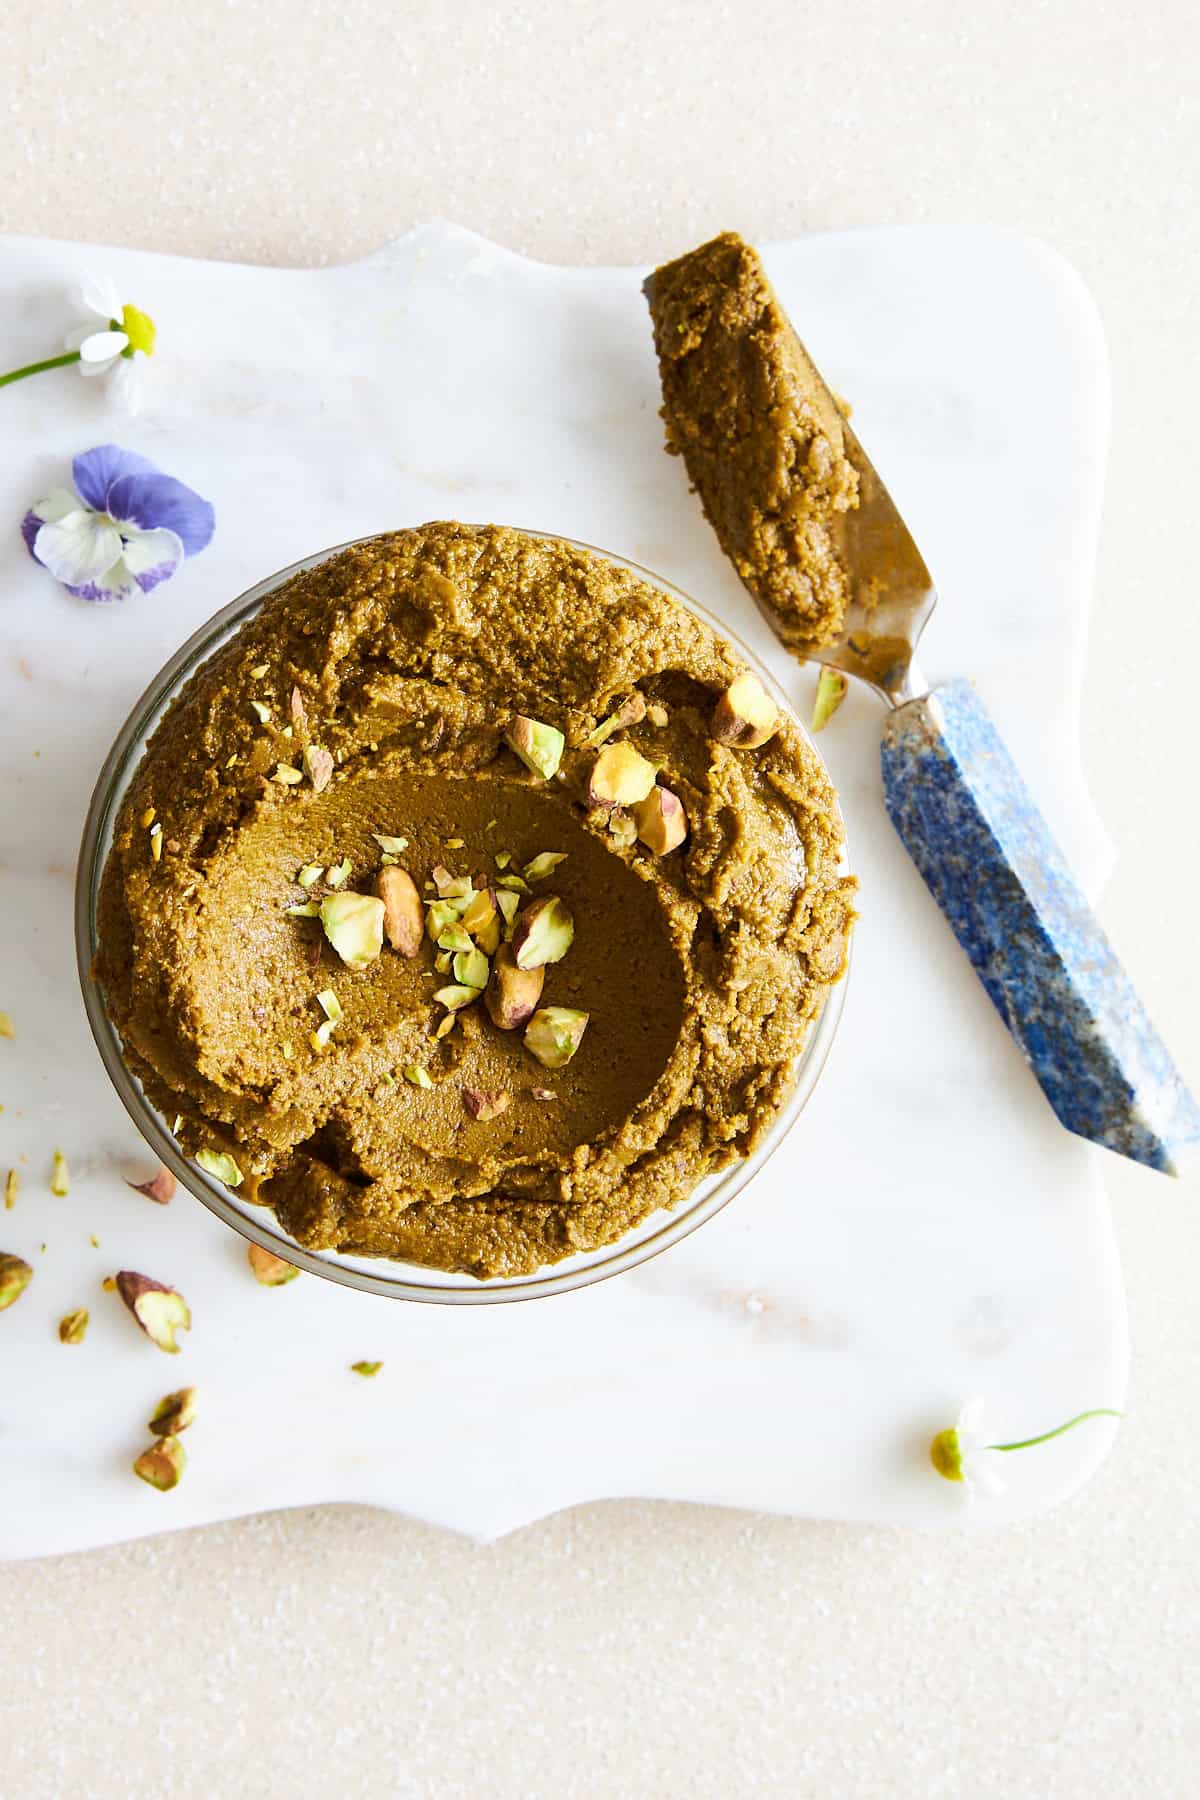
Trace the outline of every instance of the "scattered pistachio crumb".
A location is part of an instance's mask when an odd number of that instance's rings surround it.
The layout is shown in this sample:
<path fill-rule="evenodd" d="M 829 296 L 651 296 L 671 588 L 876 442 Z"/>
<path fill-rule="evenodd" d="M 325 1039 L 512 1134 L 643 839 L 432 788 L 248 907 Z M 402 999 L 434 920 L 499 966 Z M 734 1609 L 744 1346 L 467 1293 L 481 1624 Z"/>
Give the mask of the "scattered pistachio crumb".
<path fill-rule="evenodd" d="M 323 865 L 313 863 L 302 866 L 298 872 L 296 878 L 297 884 L 306 889 L 313 885 L 320 879 L 323 872 Z"/>
<path fill-rule="evenodd" d="M 343 1015 L 343 1009 L 335 991 L 331 989 L 326 989 L 319 992 L 316 997 L 328 1021 L 335 1024 L 340 1021 Z"/>
<path fill-rule="evenodd" d="M 148 829 L 154 821 L 157 809 L 153 806 L 148 806 L 140 816 L 139 822 L 142 827 Z"/>
<path fill-rule="evenodd" d="M 18 1172 L 15 1168 L 10 1168 L 7 1173 L 5 1184 L 5 1210 L 12 1210 L 15 1205 L 19 1190 L 20 1180 Z"/>
<path fill-rule="evenodd" d="M 498 820 L 492 819 L 487 822 L 485 830 L 490 831 L 494 829 L 498 824 Z"/>
<path fill-rule="evenodd" d="M 60 1150 L 56 1149 L 53 1155 L 53 1163 L 50 1184 L 50 1192 L 57 1197 L 65 1197 L 69 1194 L 70 1182 L 69 1166 L 66 1158 Z"/>
<path fill-rule="evenodd" d="M 401 836 L 395 836 L 376 832 L 371 834 L 384 853 L 399 856 L 407 849 L 409 840 Z"/>
<path fill-rule="evenodd" d="M 343 858 L 338 864 L 330 866 L 326 872 L 326 882 L 331 888 L 338 889 L 344 884 L 351 872 L 352 866 L 348 858 Z"/>
<path fill-rule="evenodd" d="M 268 672 L 268 664 L 264 662 L 255 665 L 251 668 L 250 673 L 252 679 L 260 679 Z"/>
<path fill-rule="evenodd" d="M 94 1234 L 90 1234 L 89 1241 L 93 1248 L 98 1249 L 100 1246 L 98 1237 Z"/>
<path fill-rule="evenodd" d="M 434 1084 L 426 1069 L 419 1065 L 411 1064 L 404 1066 L 402 1073 L 407 1081 L 418 1088 L 431 1089 Z"/>
<path fill-rule="evenodd" d="M 327 1019 L 310 1034 L 310 1042 L 314 1050 L 320 1052 L 326 1049 L 332 1036 L 333 1028 L 333 1022 Z"/>
<path fill-rule="evenodd" d="M 110 1275 L 102 1279 L 101 1286 L 103 1291 L 110 1293 L 116 1291 L 116 1282 L 114 1277 Z"/>
<path fill-rule="evenodd" d="M 150 843 L 152 858 L 156 863 L 161 860 L 163 843 L 163 828 L 161 823 L 154 823 L 150 829 Z"/>
<path fill-rule="evenodd" d="M 669 714 L 666 707 L 658 703 L 650 703 L 647 708 L 646 717 L 652 725 L 660 729 L 665 727 L 669 721 Z"/>
<path fill-rule="evenodd" d="M 294 1052 L 292 1043 L 289 1041 L 284 1041 L 281 1047 L 283 1058 L 288 1061 L 292 1060 Z"/>
<path fill-rule="evenodd" d="M 225 765 L 226 769 L 231 769 L 237 765 L 239 761 L 238 753 L 234 752 L 228 758 Z"/>
<path fill-rule="evenodd" d="M 87 1308 L 79 1308 L 68 1313 L 60 1321 L 58 1328 L 59 1341 L 67 1345 L 78 1345 L 83 1341 L 89 1322 L 89 1313 Z"/>
<path fill-rule="evenodd" d="M 287 916 L 295 917 L 314 918 L 320 916 L 320 907 L 315 901 L 293 904 L 284 909 Z"/>
<path fill-rule="evenodd" d="M 382 1361 L 359 1360 L 351 1365 L 351 1371 L 363 1377 L 375 1377 L 384 1366 Z"/>
<path fill-rule="evenodd" d="M 448 849 L 454 850 L 463 848 L 465 844 L 465 840 L 456 837 L 444 839 L 444 846 Z"/>
<path fill-rule="evenodd" d="M 293 766 L 280 762 L 275 769 L 273 779 L 284 785 L 299 785 L 303 780 L 303 774 Z"/>
<path fill-rule="evenodd" d="M 11 1016 L 4 1012 L 0 1012 L 0 1038 L 14 1039 L 16 1035 Z"/>

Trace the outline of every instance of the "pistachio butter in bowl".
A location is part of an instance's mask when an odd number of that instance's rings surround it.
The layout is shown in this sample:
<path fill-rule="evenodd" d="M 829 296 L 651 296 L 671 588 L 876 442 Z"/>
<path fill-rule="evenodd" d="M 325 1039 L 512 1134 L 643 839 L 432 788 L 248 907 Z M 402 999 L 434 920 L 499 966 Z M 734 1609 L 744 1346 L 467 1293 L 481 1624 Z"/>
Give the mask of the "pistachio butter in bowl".
<path fill-rule="evenodd" d="M 694 601 L 634 564 L 570 540 L 504 528 L 438 523 L 345 545 L 280 571 L 216 615 L 166 665 L 133 710 L 102 769 L 85 826 L 77 885 L 76 942 L 88 1020 L 116 1091 L 157 1156 L 196 1197 L 247 1238 L 312 1273 L 382 1295 L 453 1303 L 505 1301 L 559 1293 L 631 1267 L 678 1241 L 729 1202 L 779 1144 L 812 1092 L 836 1029 L 852 912 L 840 812 L 821 758 L 765 669 Z"/>

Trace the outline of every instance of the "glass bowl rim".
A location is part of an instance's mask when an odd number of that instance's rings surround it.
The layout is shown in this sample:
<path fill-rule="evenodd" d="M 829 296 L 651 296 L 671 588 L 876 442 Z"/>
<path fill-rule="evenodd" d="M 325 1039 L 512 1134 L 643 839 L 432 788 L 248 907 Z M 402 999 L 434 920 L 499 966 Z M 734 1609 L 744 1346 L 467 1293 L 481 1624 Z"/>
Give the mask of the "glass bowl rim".
<path fill-rule="evenodd" d="M 243 1213 L 224 1187 L 185 1156 L 125 1062 L 118 1033 L 108 1017 L 99 983 L 91 973 L 98 948 L 96 901 L 110 843 L 109 827 L 136 762 L 135 747 L 198 668 L 288 580 L 344 551 L 387 538 L 412 526 L 345 541 L 304 557 L 253 584 L 202 623 L 156 673 L 132 707 L 103 762 L 88 805 L 77 864 L 73 915 L 77 966 L 87 1020 L 106 1073 L 132 1121 L 161 1162 L 193 1197 L 241 1236 L 308 1273 L 355 1290 L 427 1304 L 474 1305 L 518 1302 L 569 1292 L 627 1271 L 675 1245 L 725 1208 L 761 1170 L 788 1135 L 817 1086 L 841 1021 L 849 975 L 851 931 L 844 974 L 832 986 L 798 1056 L 794 1085 L 763 1143 L 751 1156 L 730 1164 L 664 1216 L 663 1223 L 644 1237 L 625 1236 L 580 1256 L 595 1260 L 564 1259 L 526 1275 L 474 1281 L 472 1285 L 437 1285 L 454 1272 L 430 1268 L 428 1281 L 399 1278 L 339 1259 L 342 1254 L 311 1251 L 286 1235 L 267 1206 Z M 828 777 L 823 758 L 774 674 L 732 628 L 676 584 L 623 554 L 557 533 L 510 526 L 529 536 L 593 554 L 630 572 L 674 598 L 742 656 L 801 735 Z M 422 1275 L 422 1266 L 387 1258 L 363 1258 L 360 1262 Z M 835 789 L 837 817 L 845 828 Z"/>

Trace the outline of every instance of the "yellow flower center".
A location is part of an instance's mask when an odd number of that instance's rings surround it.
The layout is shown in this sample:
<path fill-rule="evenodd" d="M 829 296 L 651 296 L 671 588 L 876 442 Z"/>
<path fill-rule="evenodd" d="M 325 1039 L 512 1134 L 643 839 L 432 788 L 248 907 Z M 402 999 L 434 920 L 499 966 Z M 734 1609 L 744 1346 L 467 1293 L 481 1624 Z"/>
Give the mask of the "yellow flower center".
<path fill-rule="evenodd" d="M 124 331 L 129 341 L 128 355 L 139 350 L 148 356 L 153 355 L 156 336 L 156 328 L 152 319 L 131 304 L 125 304 L 119 328 Z"/>
<path fill-rule="evenodd" d="M 957 1429 L 950 1428 L 938 1433 L 933 1439 L 930 1446 L 930 1460 L 935 1470 L 948 1481 L 963 1482 L 962 1453 Z"/>

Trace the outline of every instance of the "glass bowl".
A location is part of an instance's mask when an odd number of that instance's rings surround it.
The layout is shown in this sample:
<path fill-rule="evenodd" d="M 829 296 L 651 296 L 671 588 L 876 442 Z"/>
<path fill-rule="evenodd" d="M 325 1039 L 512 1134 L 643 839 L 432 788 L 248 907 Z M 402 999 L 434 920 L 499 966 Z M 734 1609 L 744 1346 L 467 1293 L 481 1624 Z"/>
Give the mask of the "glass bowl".
<path fill-rule="evenodd" d="M 846 977 L 832 987 L 798 1057 L 794 1087 L 758 1152 L 706 1179 L 674 1210 L 652 1214 L 616 1242 L 564 1259 L 530 1275 L 486 1279 L 379 1258 L 306 1249 L 285 1233 L 270 1209 L 239 1198 L 188 1158 L 124 1061 L 119 1036 L 108 1018 L 100 986 L 90 975 L 98 948 L 97 901 L 115 819 L 145 743 L 171 702 L 201 665 L 291 577 L 352 546 L 343 544 L 321 551 L 264 579 L 207 621 L 160 670 L 131 711 L 100 771 L 86 817 L 76 877 L 75 930 L 78 969 L 87 1017 L 104 1066 L 123 1105 L 153 1151 L 183 1187 L 238 1233 L 311 1274 L 363 1291 L 413 1301 L 467 1305 L 517 1301 L 560 1294 L 628 1270 L 676 1244 L 718 1213 L 754 1178 L 793 1127 L 814 1090 L 835 1037 L 844 1001 Z M 602 557 L 667 593 L 735 648 L 812 747 L 812 739 L 771 673 L 723 622 L 667 580 L 624 557 L 571 539 L 554 540 Z"/>

